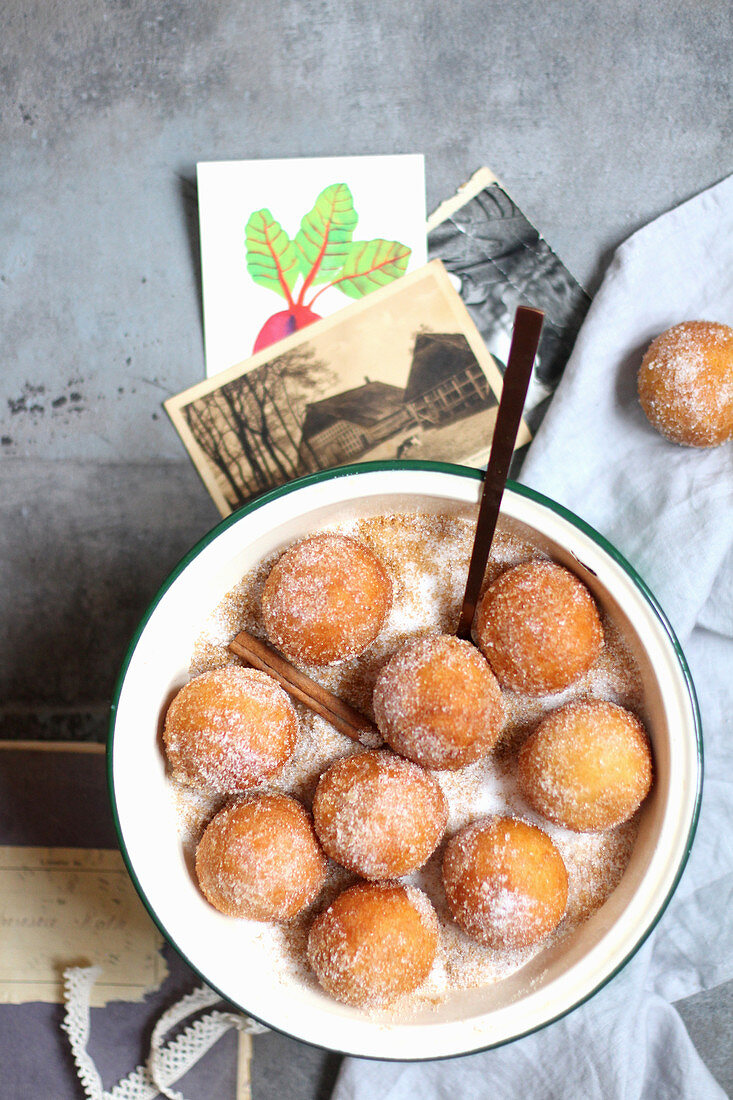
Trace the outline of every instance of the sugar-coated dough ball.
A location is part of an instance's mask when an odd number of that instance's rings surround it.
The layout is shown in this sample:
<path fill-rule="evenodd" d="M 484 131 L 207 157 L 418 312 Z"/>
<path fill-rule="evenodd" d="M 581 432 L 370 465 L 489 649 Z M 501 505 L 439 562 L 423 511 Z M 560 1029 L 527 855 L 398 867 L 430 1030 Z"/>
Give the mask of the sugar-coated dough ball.
<path fill-rule="evenodd" d="M 588 671 L 603 647 L 603 630 L 597 609 L 590 592 L 574 574 L 554 562 L 542 560 L 526 562 L 509 569 L 491 584 L 480 599 L 473 625 L 473 633 L 478 645 L 488 660 L 503 688 L 532 695 L 540 695 L 564 690 Z"/>
<path fill-rule="evenodd" d="M 390 883 L 360 883 L 342 892 L 327 909 L 316 918 L 310 930 L 308 942 L 308 957 L 321 985 L 333 997 L 350 1005 L 373 1009 L 387 1006 L 403 994 L 414 991 L 425 981 L 432 967 L 438 944 L 438 922 L 431 904 L 426 895 L 414 887 Z"/>
<path fill-rule="evenodd" d="M 499 686 L 486 660 L 471 643 L 449 635 L 435 635 L 407 643 L 391 659 L 379 675 L 374 690 L 373 703 L 376 722 L 387 743 L 398 753 L 428 768 L 458 769 L 488 754 L 496 742 L 505 719 Z"/>
<path fill-rule="evenodd" d="M 652 778 L 652 757 L 648 738 L 642 724 L 632 713 L 610 702 L 590 701 L 569 704 L 548 715 L 524 744 L 519 755 L 519 773 L 520 785 L 528 801 L 538 812 L 554 822 L 576 831 L 602 831 L 626 821 L 638 808 L 650 789 Z"/>
<path fill-rule="evenodd" d="M 316 832 L 327 854 L 338 863 L 365 878 L 374 880 L 399 878 L 422 866 L 437 846 L 447 823 L 447 802 L 436 779 L 420 767 L 387 751 L 368 751 L 337 761 L 321 776 L 312 805 Z"/>
<path fill-rule="evenodd" d="M 528 947 L 544 939 L 559 923 L 565 911 L 568 891 L 568 876 L 562 857 L 548 835 L 534 825 L 510 817 L 487 817 L 467 826 L 450 839 L 445 851 L 442 868 L 444 885 L 449 908 L 455 920 L 467 935 L 496 950 Z"/>
<path fill-rule="evenodd" d="M 330 664 L 364 652 L 380 633 L 391 607 L 392 591 L 391 581 L 381 561 L 367 546 L 351 538 L 336 533 L 324 533 L 304 540 L 285 552 L 272 568 L 264 588 L 262 606 L 265 628 L 269 638 L 291 660 L 318 666 Z"/>
<path fill-rule="evenodd" d="M 316 899 L 326 877 L 327 861 L 316 838 L 310 818 L 303 806 L 296 799 L 280 794 L 268 794 L 229 805 L 216 814 L 205 831 L 196 851 L 196 872 L 202 892 L 215 908 L 227 915 L 259 921 L 288 921 Z"/>
<path fill-rule="evenodd" d="M 725 324 L 703 321 L 691 321 L 675 325 L 653 340 L 643 359 L 638 378 L 639 397 L 644 411 L 651 424 L 665 437 L 676 443 L 699 447 L 717 446 L 733 438 L 733 329 Z"/>
<path fill-rule="evenodd" d="M 231 665 L 203 673 L 184 685 L 170 704 L 165 721 L 163 738 L 173 777 L 180 782 L 222 793 L 234 793 L 256 786 L 280 770 L 293 754 L 297 743 L 298 723 L 296 714 L 287 694 L 272 678 L 257 670 Z"/>

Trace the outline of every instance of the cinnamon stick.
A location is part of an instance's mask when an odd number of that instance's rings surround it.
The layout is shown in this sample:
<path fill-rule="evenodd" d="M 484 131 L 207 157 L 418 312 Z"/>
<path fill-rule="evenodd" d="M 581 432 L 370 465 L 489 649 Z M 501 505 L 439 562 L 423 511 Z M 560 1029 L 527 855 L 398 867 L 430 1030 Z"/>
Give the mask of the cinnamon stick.
<path fill-rule="evenodd" d="M 354 740 L 370 746 L 382 744 L 382 737 L 376 725 L 358 711 L 298 670 L 269 645 L 243 630 L 229 643 L 229 650 L 248 664 L 273 677 L 291 696 L 328 721 L 338 730 Z"/>
<path fill-rule="evenodd" d="M 521 305 L 516 311 L 512 339 L 495 426 L 490 455 L 485 476 L 474 542 L 462 608 L 457 632 L 458 637 L 470 640 L 470 632 L 500 509 L 502 497 L 540 338 L 544 316 L 544 312 Z"/>

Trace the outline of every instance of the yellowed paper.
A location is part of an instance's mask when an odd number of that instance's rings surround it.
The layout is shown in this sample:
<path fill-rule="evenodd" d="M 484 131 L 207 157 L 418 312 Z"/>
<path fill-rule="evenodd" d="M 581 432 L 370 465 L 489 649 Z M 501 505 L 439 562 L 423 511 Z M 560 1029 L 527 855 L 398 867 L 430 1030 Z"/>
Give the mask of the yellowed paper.
<path fill-rule="evenodd" d="M 284 483 L 296 476 L 357 461 L 409 458 L 483 465 L 488 460 L 502 384 L 501 374 L 440 260 L 435 260 L 223 372 L 165 401 L 164 406 L 222 515 L 227 515 L 257 493 Z M 418 340 L 439 350 L 418 362 Z M 515 446 L 521 447 L 532 438 L 523 420 Z M 444 350 L 453 341 L 453 355 Z"/>
<path fill-rule="evenodd" d="M 103 971 L 93 990 L 91 1005 L 98 1007 L 112 1000 L 135 1002 L 160 985 L 168 970 L 160 952 L 163 940 L 135 892 L 119 852 L 109 850 L 38 848 L 0 845 L 0 1002 L 19 1004 L 32 1001 L 62 1003 L 62 970 L 69 965 L 100 965 Z"/>
<path fill-rule="evenodd" d="M 499 183 L 498 179 L 488 167 L 482 167 L 473 174 L 470 179 L 460 186 L 452 197 L 443 201 L 427 220 L 426 228 L 428 233 L 450 217 L 482 191 L 493 183 Z"/>

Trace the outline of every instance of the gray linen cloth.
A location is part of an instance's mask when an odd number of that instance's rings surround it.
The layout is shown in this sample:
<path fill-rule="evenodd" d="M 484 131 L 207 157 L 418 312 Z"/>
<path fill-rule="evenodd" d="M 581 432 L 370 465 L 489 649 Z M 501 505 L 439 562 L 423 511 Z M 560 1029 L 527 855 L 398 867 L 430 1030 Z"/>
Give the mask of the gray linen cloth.
<path fill-rule="evenodd" d="M 345 1059 L 332 1100 L 411 1100 L 415 1097 L 556 1100 L 650 1100 L 723 1098 L 725 1094 L 700 1059 L 672 1002 L 733 979 L 733 442 L 708 451 L 679 447 L 661 438 L 646 421 L 636 396 L 636 375 L 643 351 L 655 335 L 681 320 L 705 319 L 733 324 L 733 177 L 728 178 L 637 232 L 618 249 L 584 323 L 562 381 L 523 467 L 522 480 L 572 509 L 610 539 L 645 578 L 669 616 L 684 647 L 698 691 L 704 727 L 705 777 L 701 817 L 691 857 L 674 897 L 657 928 L 628 965 L 591 1000 L 556 1023 L 511 1045 L 449 1061 L 408 1064 Z"/>

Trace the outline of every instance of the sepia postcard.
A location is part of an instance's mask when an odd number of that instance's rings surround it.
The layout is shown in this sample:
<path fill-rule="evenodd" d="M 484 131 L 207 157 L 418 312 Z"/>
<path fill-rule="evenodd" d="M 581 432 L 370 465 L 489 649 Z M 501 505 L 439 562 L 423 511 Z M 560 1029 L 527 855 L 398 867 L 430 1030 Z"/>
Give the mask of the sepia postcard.
<path fill-rule="evenodd" d="M 424 157 L 420 155 L 386 155 L 242 161 L 202 162 L 197 165 L 206 361 L 206 374 L 210 377 L 421 266 L 427 262 Z"/>
<path fill-rule="evenodd" d="M 306 473 L 363 460 L 414 458 L 482 465 L 488 458 L 503 378 L 439 259 L 275 345 L 164 402 L 166 409 L 222 515 L 227 515 L 256 495 Z M 519 448 L 530 440 L 530 431 L 523 422 L 517 442 Z"/>

